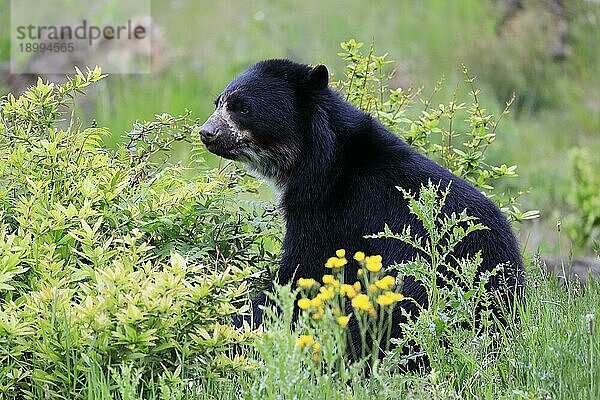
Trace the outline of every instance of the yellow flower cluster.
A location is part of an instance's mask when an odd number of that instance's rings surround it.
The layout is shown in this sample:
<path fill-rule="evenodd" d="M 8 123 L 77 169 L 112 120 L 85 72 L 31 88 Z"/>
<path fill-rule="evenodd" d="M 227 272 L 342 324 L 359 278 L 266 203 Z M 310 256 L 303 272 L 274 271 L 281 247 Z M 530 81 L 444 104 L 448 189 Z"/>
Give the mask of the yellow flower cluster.
<path fill-rule="evenodd" d="M 306 348 L 311 347 L 312 351 L 312 357 L 313 361 L 318 362 L 320 359 L 319 351 L 320 352 L 322 347 L 321 344 L 315 341 L 313 335 L 300 335 L 296 340 L 296 345 L 301 348 Z"/>
<path fill-rule="evenodd" d="M 382 267 L 382 259 L 381 255 L 372 255 L 374 256 L 369 256 L 365 257 L 365 265 L 367 269 L 371 272 L 378 272 Z"/>
<path fill-rule="evenodd" d="M 395 285 L 395 279 L 393 276 L 387 275 L 382 278 L 376 281 L 375 284 L 376 287 L 382 290 L 386 290 Z"/>
<path fill-rule="evenodd" d="M 317 297 L 319 297 L 323 300 L 332 300 L 335 294 L 335 288 L 338 286 L 327 286 L 325 287 L 321 287 L 320 290 L 319 294 L 317 294 Z"/>
<path fill-rule="evenodd" d="M 311 318 L 314 320 L 317 320 L 323 317 L 325 312 L 323 308 L 321 307 L 320 307 L 312 314 Z"/>
<path fill-rule="evenodd" d="M 312 335 L 301 335 L 297 338 L 296 343 L 296 345 L 302 348 L 311 346 L 315 343 L 314 338 Z"/>
<path fill-rule="evenodd" d="M 317 320 L 323 317 L 325 313 L 323 307 L 323 303 L 334 298 L 336 293 L 336 288 L 340 287 L 340 282 L 331 275 L 324 275 L 322 280 L 325 285 L 319 288 L 319 292 L 313 299 L 305 298 L 300 298 L 297 302 L 298 307 L 303 310 L 313 310 L 312 318 Z M 316 281 L 312 282 L 307 282 L 308 280 L 301 282 L 302 277 L 298 282 L 299 286 L 306 288 L 312 287 L 316 285 Z"/>
<path fill-rule="evenodd" d="M 297 304 L 300 309 L 305 310 L 309 309 L 311 306 L 311 299 L 306 298 L 302 298 L 298 300 Z"/>
<path fill-rule="evenodd" d="M 382 269 L 382 257 L 378 255 L 367 256 L 362 252 L 356 252 L 353 257 L 360 265 L 357 274 L 366 286 L 366 290 L 361 293 L 363 287 L 359 280 L 351 284 L 343 282 L 344 273 L 340 270 L 348 263 L 345 249 L 336 250 L 336 256 L 327 259 L 326 267 L 333 269 L 335 273 L 323 275 L 322 280 L 322 286 L 312 278 L 299 278 L 298 287 L 312 291 L 318 287 L 318 292 L 314 298 L 300 298 L 297 303 L 299 308 L 310 312 L 310 317 L 314 320 L 320 319 L 325 315 L 325 311 L 329 310 L 330 314 L 341 327 L 346 327 L 350 321 L 351 315 L 343 315 L 345 298 L 349 300 L 356 313 L 365 313 L 374 318 L 378 317 L 376 307 L 388 307 L 404 299 L 403 294 L 392 291 L 396 285 L 396 278 L 391 275 L 384 275 Z M 320 346 L 310 335 L 302 335 L 297 342 L 299 346 L 309 347 L 314 345 L 313 352 L 313 360 L 318 361 Z"/>
<path fill-rule="evenodd" d="M 365 253 L 359 251 L 355 253 L 354 257 L 353 257 L 356 261 L 361 262 L 365 260 Z"/>
<path fill-rule="evenodd" d="M 322 280 L 324 284 L 329 285 L 330 285 L 337 288 L 339 285 L 339 280 L 336 280 L 333 275 L 332 275 L 327 274 L 323 276 Z"/>
<path fill-rule="evenodd" d="M 310 307 L 317 308 L 321 307 L 323 305 L 323 301 L 321 297 L 318 296 L 310 300 Z"/>
<path fill-rule="evenodd" d="M 368 311 L 372 306 L 370 301 L 368 295 L 364 294 L 359 294 L 352 299 L 351 303 L 353 307 L 359 309 L 359 310 Z"/>
<path fill-rule="evenodd" d="M 312 278 L 300 278 L 298 281 L 298 285 L 303 288 L 309 288 L 315 285 L 316 283 L 316 281 Z"/>
<path fill-rule="evenodd" d="M 349 297 L 347 298 L 352 298 L 356 296 L 357 292 L 357 291 L 353 285 L 345 284 L 343 284 L 340 288 L 340 295 L 345 296 Z M 357 290 L 360 290 L 360 286 L 359 289 Z"/>
<path fill-rule="evenodd" d="M 378 296 L 376 301 L 379 305 L 383 307 L 391 305 L 395 303 L 404 299 L 404 297 L 401 293 L 397 293 L 389 291 L 387 291 L 382 294 Z"/>
<path fill-rule="evenodd" d="M 312 355 L 312 359 L 314 362 L 318 362 L 320 360 L 320 356 L 319 353 L 321 349 L 321 344 L 317 342 L 315 342 L 312 346 L 312 350 L 313 354 Z"/>
<path fill-rule="evenodd" d="M 336 257 L 330 257 L 325 264 L 325 267 L 333 269 L 337 269 L 341 268 L 347 264 L 347 260 L 345 257 L 345 251 L 344 249 L 340 249 L 336 251 Z"/>
<path fill-rule="evenodd" d="M 316 320 L 321 318 L 324 315 L 323 302 L 322 298 L 318 296 L 312 299 L 304 298 L 299 299 L 297 303 L 299 308 L 303 310 L 314 309 L 314 313 L 312 314 L 312 318 Z"/>

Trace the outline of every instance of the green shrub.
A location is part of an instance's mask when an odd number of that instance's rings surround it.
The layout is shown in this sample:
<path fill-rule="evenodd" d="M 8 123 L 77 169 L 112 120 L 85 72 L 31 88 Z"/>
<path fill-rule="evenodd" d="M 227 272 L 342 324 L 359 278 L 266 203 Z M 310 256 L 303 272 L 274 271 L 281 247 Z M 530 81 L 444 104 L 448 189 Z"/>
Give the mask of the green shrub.
<path fill-rule="evenodd" d="M 598 248 L 600 241 L 600 176 L 597 171 L 600 166 L 600 163 L 593 159 L 587 150 L 582 148 L 576 148 L 571 151 L 572 179 L 572 183 L 568 198 L 568 202 L 571 207 L 571 214 L 568 215 L 566 223 L 568 237 L 580 248 L 593 247 Z"/>
<path fill-rule="evenodd" d="M 487 228 L 468 215 L 466 210 L 459 214 L 443 215 L 442 210 L 451 187 L 441 190 L 439 186 L 430 184 L 422 188 L 419 197 L 407 191 L 402 191 L 409 204 L 409 210 L 425 228 L 426 232 L 421 238 L 412 236 L 410 227 L 405 227 L 401 233 L 390 232 L 389 228 L 373 237 L 396 239 L 417 249 L 428 256 L 409 260 L 394 266 L 400 276 L 411 276 L 423 283 L 427 296 L 427 308 L 419 307 L 419 313 L 416 319 L 407 314 L 407 321 L 400 324 L 403 333 L 402 337 L 391 341 L 398 346 L 389 355 L 387 362 L 388 367 L 400 368 L 416 357 L 426 356 L 433 370 L 442 371 L 453 377 L 453 389 L 458 391 L 464 384 L 464 378 L 475 373 L 474 365 L 482 361 L 476 358 L 492 345 L 490 334 L 494 319 L 491 305 L 494 300 L 486 286 L 501 266 L 491 271 L 479 272 L 482 260 L 480 251 L 466 259 L 455 259 L 452 254 L 454 248 L 472 232 Z M 442 279 L 444 284 L 440 285 L 440 270 L 447 270 L 451 275 Z M 475 352 L 469 352 L 467 345 L 474 342 L 480 343 Z M 412 346 L 414 351 L 407 354 L 401 349 Z"/>
<path fill-rule="evenodd" d="M 116 151 L 108 151 L 101 142 L 110 132 L 94 126 L 86 128 L 73 116 L 65 120 L 76 94 L 104 77 L 98 67 L 85 73 L 79 72 L 63 86 L 39 82 L 18 98 L 9 95 L 0 101 L 0 398 L 93 398 L 99 382 L 115 385 L 128 372 L 138 394 L 150 393 L 152 382 L 175 382 L 188 379 L 193 367 L 195 379 L 215 371 L 247 367 L 243 358 L 229 359 L 226 355 L 233 345 L 247 341 L 251 333 L 234 330 L 230 325 L 231 314 L 244 312 L 249 291 L 247 282 L 274 261 L 273 251 L 279 229 L 272 209 L 253 201 L 237 201 L 245 193 L 251 198 L 256 186 L 232 165 L 198 174 L 189 168 L 167 162 L 171 144 L 183 140 L 197 140 L 194 122 L 185 116 L 156 115 L 156 121 L 137 123 Z"/>

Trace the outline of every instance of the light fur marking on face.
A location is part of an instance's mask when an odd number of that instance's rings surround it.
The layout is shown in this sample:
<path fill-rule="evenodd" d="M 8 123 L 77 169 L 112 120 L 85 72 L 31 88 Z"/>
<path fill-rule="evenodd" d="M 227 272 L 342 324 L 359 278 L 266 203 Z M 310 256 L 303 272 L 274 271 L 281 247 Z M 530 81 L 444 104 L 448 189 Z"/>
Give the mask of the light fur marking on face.
<path fill-rule="evenodd" d="M 235 149 L 239 161 L 243 162 L 253 173 L 270 181 L 275 186 L 278 191 L 282 191 L 286 186 L 290 171 L 298 158 L 300 154 L 300 149 L 296 146 L 290 144 L 267 148 L 263 148 L 259 146 L 254 142 L 252 132 L 241 128 L 236 124 L 227 108 L 228 98 L 232 93 L 222 96 L 216 110 L 208 120 L 218 126 L 227 127 L 228 131 L 227 134 L 231 136 L 235 144 L 243 144 Z"/>
<path fill-rule="evenodd" d="M 236 142 L 240 142 L 244 140 L 251 140 L 251 132 L 247 130 L 241 129 L 232 119 L 230 114 L 227 110 L 227 101 L 225 100 L 222 104 L 217 111 L 219 111 L 222 119 L 226 123 L 230 130 L 234 135 Z"/>
<path fill-rule="evenodd" d="M 227 134 L 231 136 L 234 142 L 234 143 L 238 144 L 242 142 L 246 142 L 251 141 L 252 137 L 251 132 L 247 130 L 240 128 L 233 120 L 227 108 L 227 104 L 226 100 L 222 100 L 219 104 L 217 108 L 209 118 L 207 122 L 213 123 L 214 125 L 224 127 L 226 126 L 228 131 Z"/>

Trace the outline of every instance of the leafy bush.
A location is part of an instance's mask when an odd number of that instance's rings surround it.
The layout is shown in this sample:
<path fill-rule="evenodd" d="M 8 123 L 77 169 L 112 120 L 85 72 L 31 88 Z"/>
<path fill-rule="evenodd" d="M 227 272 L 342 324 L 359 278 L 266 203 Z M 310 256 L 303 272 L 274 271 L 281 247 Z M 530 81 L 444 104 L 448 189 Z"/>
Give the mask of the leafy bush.
<path fill-rule="evenodd" d="M 77 74 L 63 86 L 39 82 L 18 98 L 9 95 L 0 101 L 0 393 L 2 398 L 102 398 L 102 393 L 96 393 L 99 381 L 120 385 L 127 373 L 137 394 L 153 390 L 153 382 L 175 382 L 187 379 L 193 366 L 195 378 L 215 370 L 247 367 L 244 359 L 227 359 L 225 351 L 249 338 L 250 333 L 237 331 L 230 327 L 230 315 L 244 310 L 249 291 L 247 281 L 273 262 L 273 249 L 279 229 L 272 209 L 252 201 L 236 202 L 243 193 L 255 193 L 255 185 L 232 165 L 199 174 L 178 164 L 170 165 L 167 156 L 173 143 L 198 135 L 193 121 L 185 116 L 156 115 L 156 121 L 137 123 L 117 151 L 108 151 L 101 142 L 110 132 L 94 126 L 86 128 L 75 118 L 62 119 L 72 106 L 74 96 L 104 77 L 99 68 Z"/>
<path fill-rule="evenodd" d="M 459 214 L 443 215 L 442 210 L 450 187 L 440 191 L 440 186 L 429 183 L 428 187 L 423 187 L 418 198 L 406 191 L 401 191 L 408 202 L 410 211 L 424 227 L 427 233 L 422 237 L 412 237 L 410 227 L 405 227 L 401 233 L 394 233 L 387 229 L 374 237 L 395 238 L 421 251 L 426 257 L 419 256 L 394 266 L 400 276 L 411 276 L 423 283 L 427 296 L 427 308 L 419 307 L 418 318 L 411 318 L 409 314 L 406 321 L 400 324 L 403 334 L 401 338 L 392 340 L 398 347 L 392 351 L 388 360 L 390 366 L 401 367 L 420 354 L 426 355 L 433 370 L 442 371 L 450 365 L 453 369 L 444 372 L 452 373 L 458 389 L 463 383 L 462 378 L 467 370 L 477 363 L 476 355 L 465 353 L 466 344 L 476 340 L 483 346 L 491 346 L 490 332 L 495 316 L 491 315 L 494 299 L 486 286 L 501 266 L 491 271 L 479 272 L 482 260 L 480 251 L 466 259 L 455 259 L 452 253 L 456 246 L 474 231 L 488 229 L 468 215 L 466 210 Z M 415 347 L 417 354 L 405 354 L 402 349 L 409 346 Z M 448 271 L 449 275 L 441 278 L 439 274 L 440 269 Z"/>
<path fill-rule="evenodd" d="M 600 242 L 600 177 L 597 173 L 600 163 L 594 160 L 587 150 L 582 148 L 576 148 L 571 151 L 572 175 L 572 185 L 568 200 L 572 210 L 567 219 L 567 235 L 574 241 L 575 245 L 581 248 L 595 246 L 597 249 Z"/>

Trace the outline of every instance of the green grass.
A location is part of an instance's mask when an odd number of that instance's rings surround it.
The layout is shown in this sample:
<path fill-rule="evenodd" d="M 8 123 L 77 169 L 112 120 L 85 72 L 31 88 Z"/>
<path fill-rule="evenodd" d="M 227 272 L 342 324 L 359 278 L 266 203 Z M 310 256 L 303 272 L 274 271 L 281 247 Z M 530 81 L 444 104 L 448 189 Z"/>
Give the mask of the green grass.
<path fill-rule="evenodd" d="M 505 333 L 498 338 L 495 346 L 485 346 L 475 340 L 461 349 L 467 357 L 481 361 L 457 375 L 454 365 L 449 363 L 434 371 L 406 375 L 379 370 L 371 374 L 370 378 L 361 378 L 357 375 L 344 384 L 323 372 L 312 375 L 299 367 L 304 356 L 308 362 L 310 355 L 293 350 L 297 334 L 284 327 L 285 322 L 272 322 L 265 328 L 269 339 L 264 342 L 258 354 L 258 369 L 249 373 L 231 373 L 223 377 L 196 378 L 192 376 L 170 382 L 157 382 L 155 394 L 149 399 L 254 399 L 351 399 L 420 398 L 443 399 L 456 398 L 501 399 L 594 399 L 600 397 L 600 344 L 598 300 L 600 296 L 600 282 L 590 279 L 584 287 L 569 281 L 568 288 L 534 261 L 528 264 L 528 277 L 525 303 L 519 311 L 519 322 L 511 324 Z M 139 384 L 135 371 L 124 365 L 105 374 L 100 366 L 84 368 L 79 372 L 88 383 L 86 399 L 137 399 L 136 391 Z M 269 363 L 260 363 L 260 355 L 270 355 Z"/>

